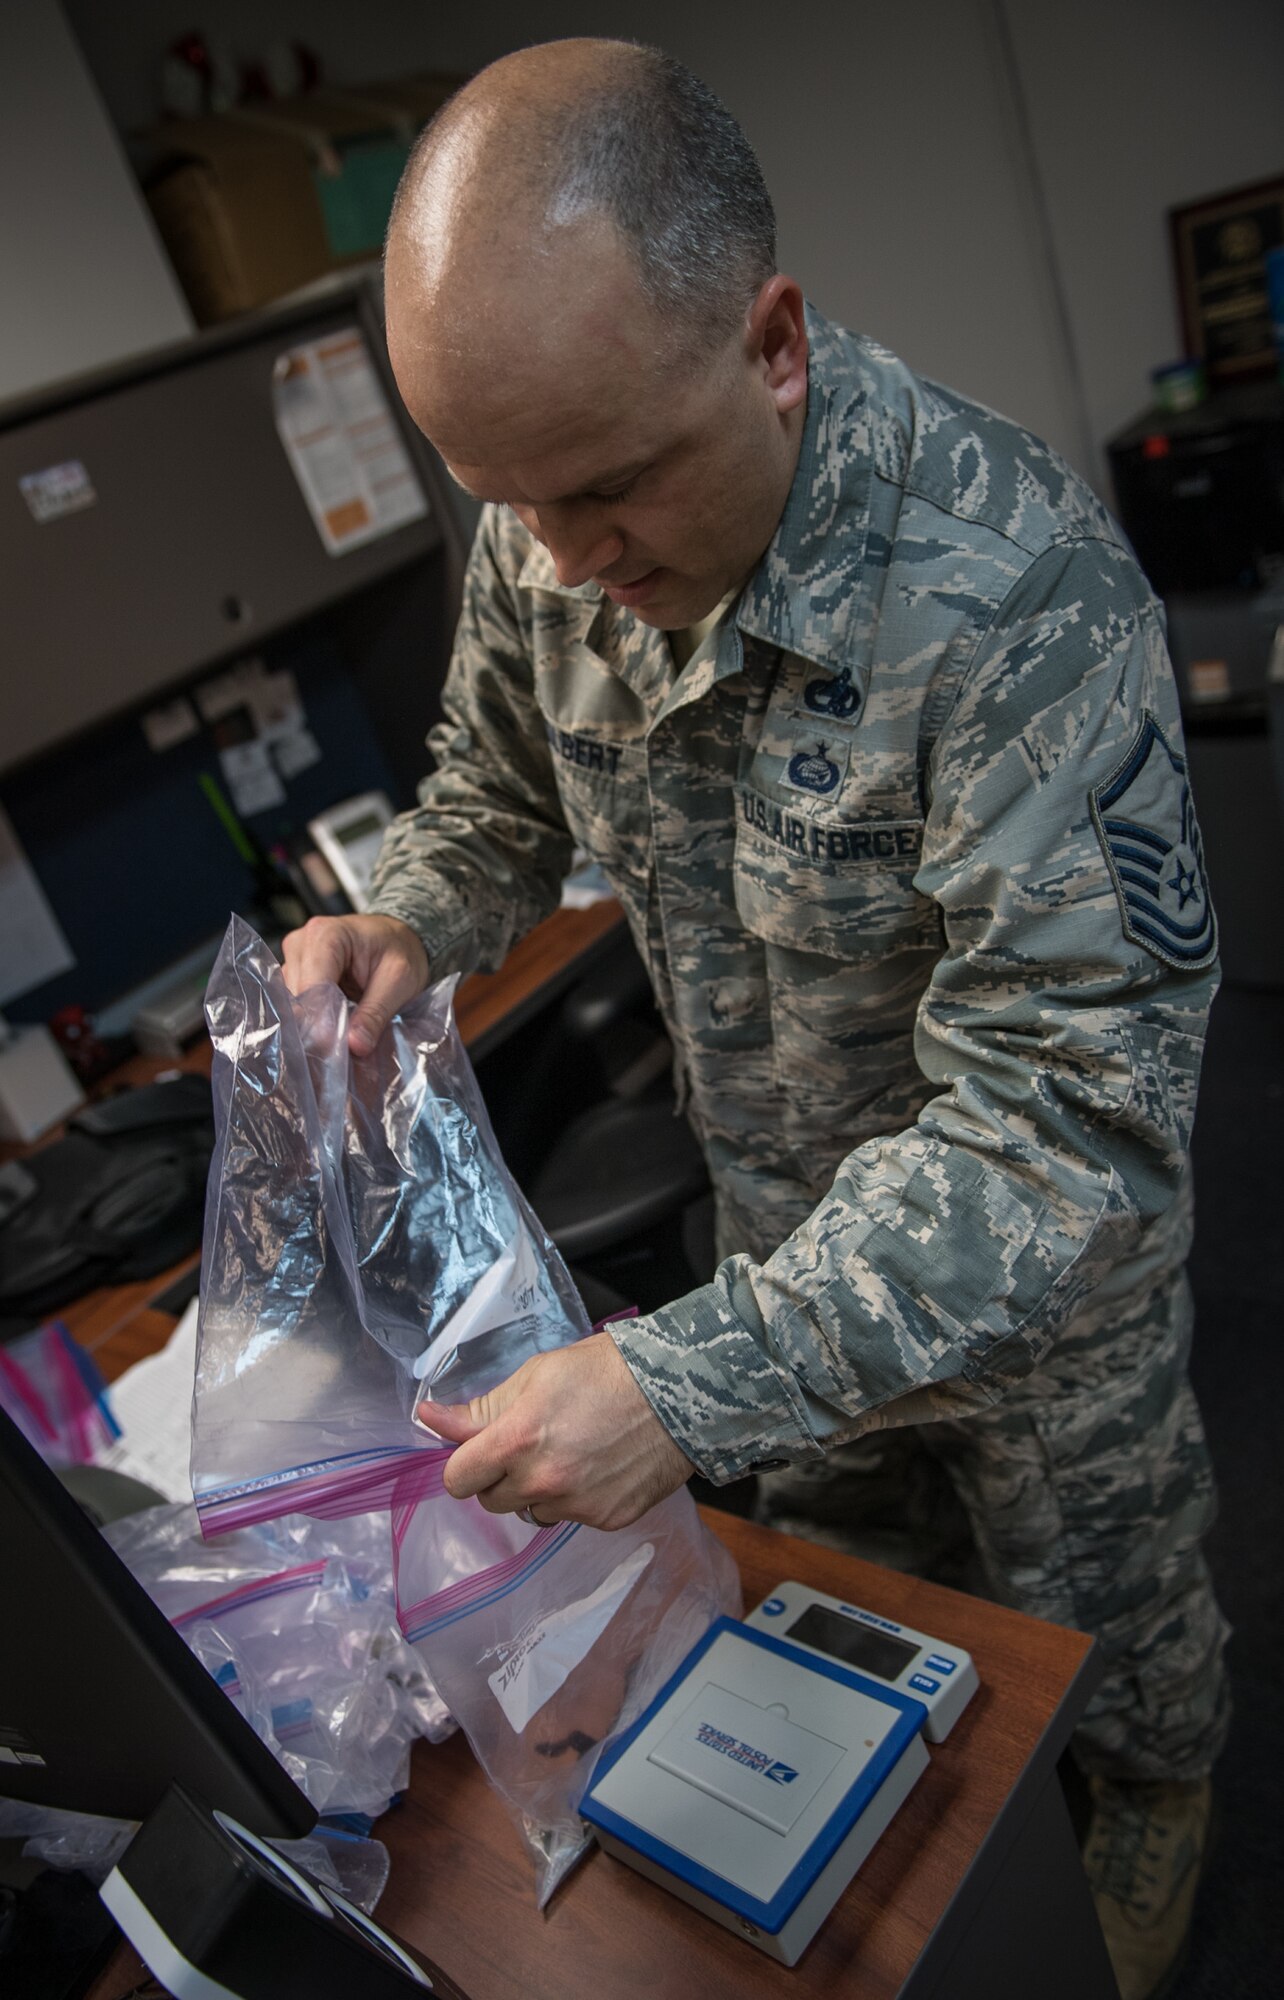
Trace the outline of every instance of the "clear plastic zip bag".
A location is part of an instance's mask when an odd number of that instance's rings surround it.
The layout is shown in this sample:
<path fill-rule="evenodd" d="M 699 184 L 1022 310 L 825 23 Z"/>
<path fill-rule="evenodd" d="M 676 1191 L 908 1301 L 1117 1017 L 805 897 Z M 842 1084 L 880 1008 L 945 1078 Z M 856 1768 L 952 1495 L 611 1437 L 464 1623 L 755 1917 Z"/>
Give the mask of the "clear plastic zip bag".
<path fill-rule="evenodd" d="M 206 1211 L 192 1457 L 193 1488 L 204 1528 L 212 1533 L 297 1511 L 336 1517 L 439 1492 L 446 1449 L 411 1420 L 420 1395 L 458 1402 L 501 1380 L 533 1353 L 562 1346 L 589 1330 L 565 1266 L 505 1169 L 452 1014 L 454 980 L 433 987 L 398 1017 L 369 1058 L 353 1059 L 347 1047 L 348 1003 L 334 985 L 291 996 L 276 960 L 246 923 L 233 917 L 207 990 L 217 1134 Z"/>
<path fill-rule="evenodd" d="M 632 1724 L 718 1615 L 742 1609 L 738 1574 L 729 1552 L 703 1527 L 689 1493 L 682 1488 L 625 1529 L 608 1533 L 571 1522 L 531 1528 L 510 1515 L 490 1516 L 475 1502 L 423 1500 L 393 1514 L 393 1534 L 400 1621 L 482 1766 L 509 1806 L 535 1862 L 540 1907 L 589 1844 L 577 1807 L 606 1743 Z"/>
<path fill-rule="evenodd" d="M 92 1464 L 108 1450 L 119 1434 L 97 1366 L 60 1321 L 54 1320 L 0 1348 L 0 1404 L 39 1453 L 52 1465 Z"/>
<path fill-rule="evenodd" d="M 103 1534 L 320 1814 L 341 1817 L 365 1830 L 407 1785 L 411 1744 L 419 1735 L 441 1741 L 454 1727 L 421 1662 L 402 1636 L 395 1613 L 388 1517 L 382 1513 L 322 1524 L 299 1516 L 205 1540 L 190 1506 L 160 1506 L 109 1524 Z"/>
<path fill-rule="evenodd" d="M 740 1605 L 733 1561 L 701 1524 L 689 1495 L 679 1491 L 627 1530 L 609 1534 L 570 1523 L 546 1530 L 448 1496 L 441 1477 L 452 1448 L 414 1424 L 411 1413 L 422 1395 L 459 1403 L 498 1385 L 530 1357 L 580 1339 L 589 1326 L 563 1262 L 505 1169 L 452 1014 L 453 980 L 432 988 L 394 1022 L 368 1059 L 347 1052 L 348 1003 L 334 986 L 290 996 L 277 963 L 247 925 L 234 917 L 208 988 L 217 1138 L 207 1208 L 192 1453 L 193 1491 L 206 1535 L 295 1512 L 330 1518 L 386 1507 L 392 1516 L 398 1615 L 447 1707 L 516 1817 L 534 1853 L 541 1904 L 587 1843 L 576 1808 L 604 1743 L 628 1726 L 718 1614 Z"/>

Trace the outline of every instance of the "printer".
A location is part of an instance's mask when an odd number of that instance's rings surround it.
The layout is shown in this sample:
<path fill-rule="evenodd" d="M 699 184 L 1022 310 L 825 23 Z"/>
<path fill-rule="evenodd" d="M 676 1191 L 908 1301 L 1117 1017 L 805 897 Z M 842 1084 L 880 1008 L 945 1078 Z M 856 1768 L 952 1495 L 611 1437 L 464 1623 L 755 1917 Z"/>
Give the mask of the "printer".
<path fill-rule="evenodd" d="M 1121 521 L 1151 585 L 1160 595 L 1223 588 L 1256 589 L 1284 569 L 1284 384 L 1265 379 L 1219 389 L 1197 408 L 1179 413 L 1151 410 L 1114 437 L 1107 446 Z"/>

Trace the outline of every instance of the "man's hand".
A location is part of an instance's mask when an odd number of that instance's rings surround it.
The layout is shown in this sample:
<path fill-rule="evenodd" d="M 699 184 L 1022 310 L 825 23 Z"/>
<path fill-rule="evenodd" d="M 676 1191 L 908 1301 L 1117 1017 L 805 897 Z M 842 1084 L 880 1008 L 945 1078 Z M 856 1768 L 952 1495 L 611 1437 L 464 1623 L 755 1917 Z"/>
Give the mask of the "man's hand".
<path fill-rule="evenodd" d="M 528 1508 L 539 1525 L 573 1519 L 604 1530 L 625 1527 L 687 1481 L 695 1469 L 657 1419 L 608 1333 L 599 1333 L 563 1349 L 534 1357 L 494 1390 L 462 1407 L 421 1402 L 416 1415 L 442 1438 L 460 1444 L 445 1468 L 445 1488 L 455 1498 L 476 1495 L 487 1510 L 499 1513 Z"/>
<path fill-rule="evenodd" d="M 295 995 L 318 983 L 333 982 L 359 1003 L 349 1025 L 348 1045 L 354 1055 L 368 1055 L 395 1014 L 429 984 L 429 963 L 423 943 L 409 925 L 388 915 L 354 915 L 337 917 L 313 917 L 301 928 L 286 935 L 283 941 L 284 973 L 287 986 Z"/>

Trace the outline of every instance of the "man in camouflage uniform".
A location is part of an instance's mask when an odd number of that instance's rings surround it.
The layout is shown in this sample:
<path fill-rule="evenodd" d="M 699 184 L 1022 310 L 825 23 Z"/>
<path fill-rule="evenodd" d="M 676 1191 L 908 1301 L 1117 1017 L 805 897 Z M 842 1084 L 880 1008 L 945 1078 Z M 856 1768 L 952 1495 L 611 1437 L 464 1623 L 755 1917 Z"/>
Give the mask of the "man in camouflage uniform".
<path fill-rule="evenodd" d="M 400 195 L 388 253 L 390 351 L 410 410 L 460 480 L 488 501 L 474 547 L 432 776 L 384 844 L 369 918 L 315 922 L 286 943 L 291 984 L 339 976 L 359 995 L 356 1049 L 430 976 L 497 966 L 514 940 L 556 905 L 573 840 L 602 864 L 648 965 L 717 1191 L 720 1269 L 707 1287 L 562 1354 L 541 1357 L 468 1411 L 429 1410 L 435 1427 L 460 1440 L 449 1483 L 495 1507 L 619 1526 L 697 1470 L 716 1482 L 758 1470 L 775 1517 L 857 1546 L 869 1495 L 945 1486 L 971 1532 L 975 1580 L 1003 1602 L 1098 1634 L 1108 1672 L 1076 1742 L 1096 1799 L 1088 1862 L 1125 1994 L 1154 1992 L 1184 1933 L 1205 1833 L 1209 1770 L 1224 1736 L 1223 1630 L 1199 1549 L 1214 1503 L 1203 1434 L 1187 1381 L 1189 1200 L 1184 1164 L 1217 949 L 1159 611 L 1118 531 L 1088 489 L 1038 441 L 807 311 L 793 281 L 755 269 L 725 352 L 667 342 L 637 243 L 593 183 L 527 174 L 521 215 L 508 162 L 583 160 L 602 124 L 646 90 L 648 131 L 682 93 L 742 182 L 758 173 L 741 135 L 695 79 L 645 52 L 589 42 L 528 51 L 482 74 L 420 148 Z M 686 538 L 669 564 L 662 536 L 674 521 Z M 645 513 L 647 480 L 671 503 Z"/>

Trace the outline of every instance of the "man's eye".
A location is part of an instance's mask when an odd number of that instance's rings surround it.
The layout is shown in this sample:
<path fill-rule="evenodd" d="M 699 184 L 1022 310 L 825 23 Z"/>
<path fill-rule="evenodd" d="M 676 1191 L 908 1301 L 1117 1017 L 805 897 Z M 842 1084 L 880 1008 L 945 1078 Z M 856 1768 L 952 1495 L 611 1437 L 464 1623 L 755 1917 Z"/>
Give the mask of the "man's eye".
<path fill-rule="evenodd" d="M 609 491 L 596 491 L 589 496 L 600 504 L 607 505 L 621 502 L 629 497 L 634 491 L 638 481 L 636 477 L 625 485 Z"/>

